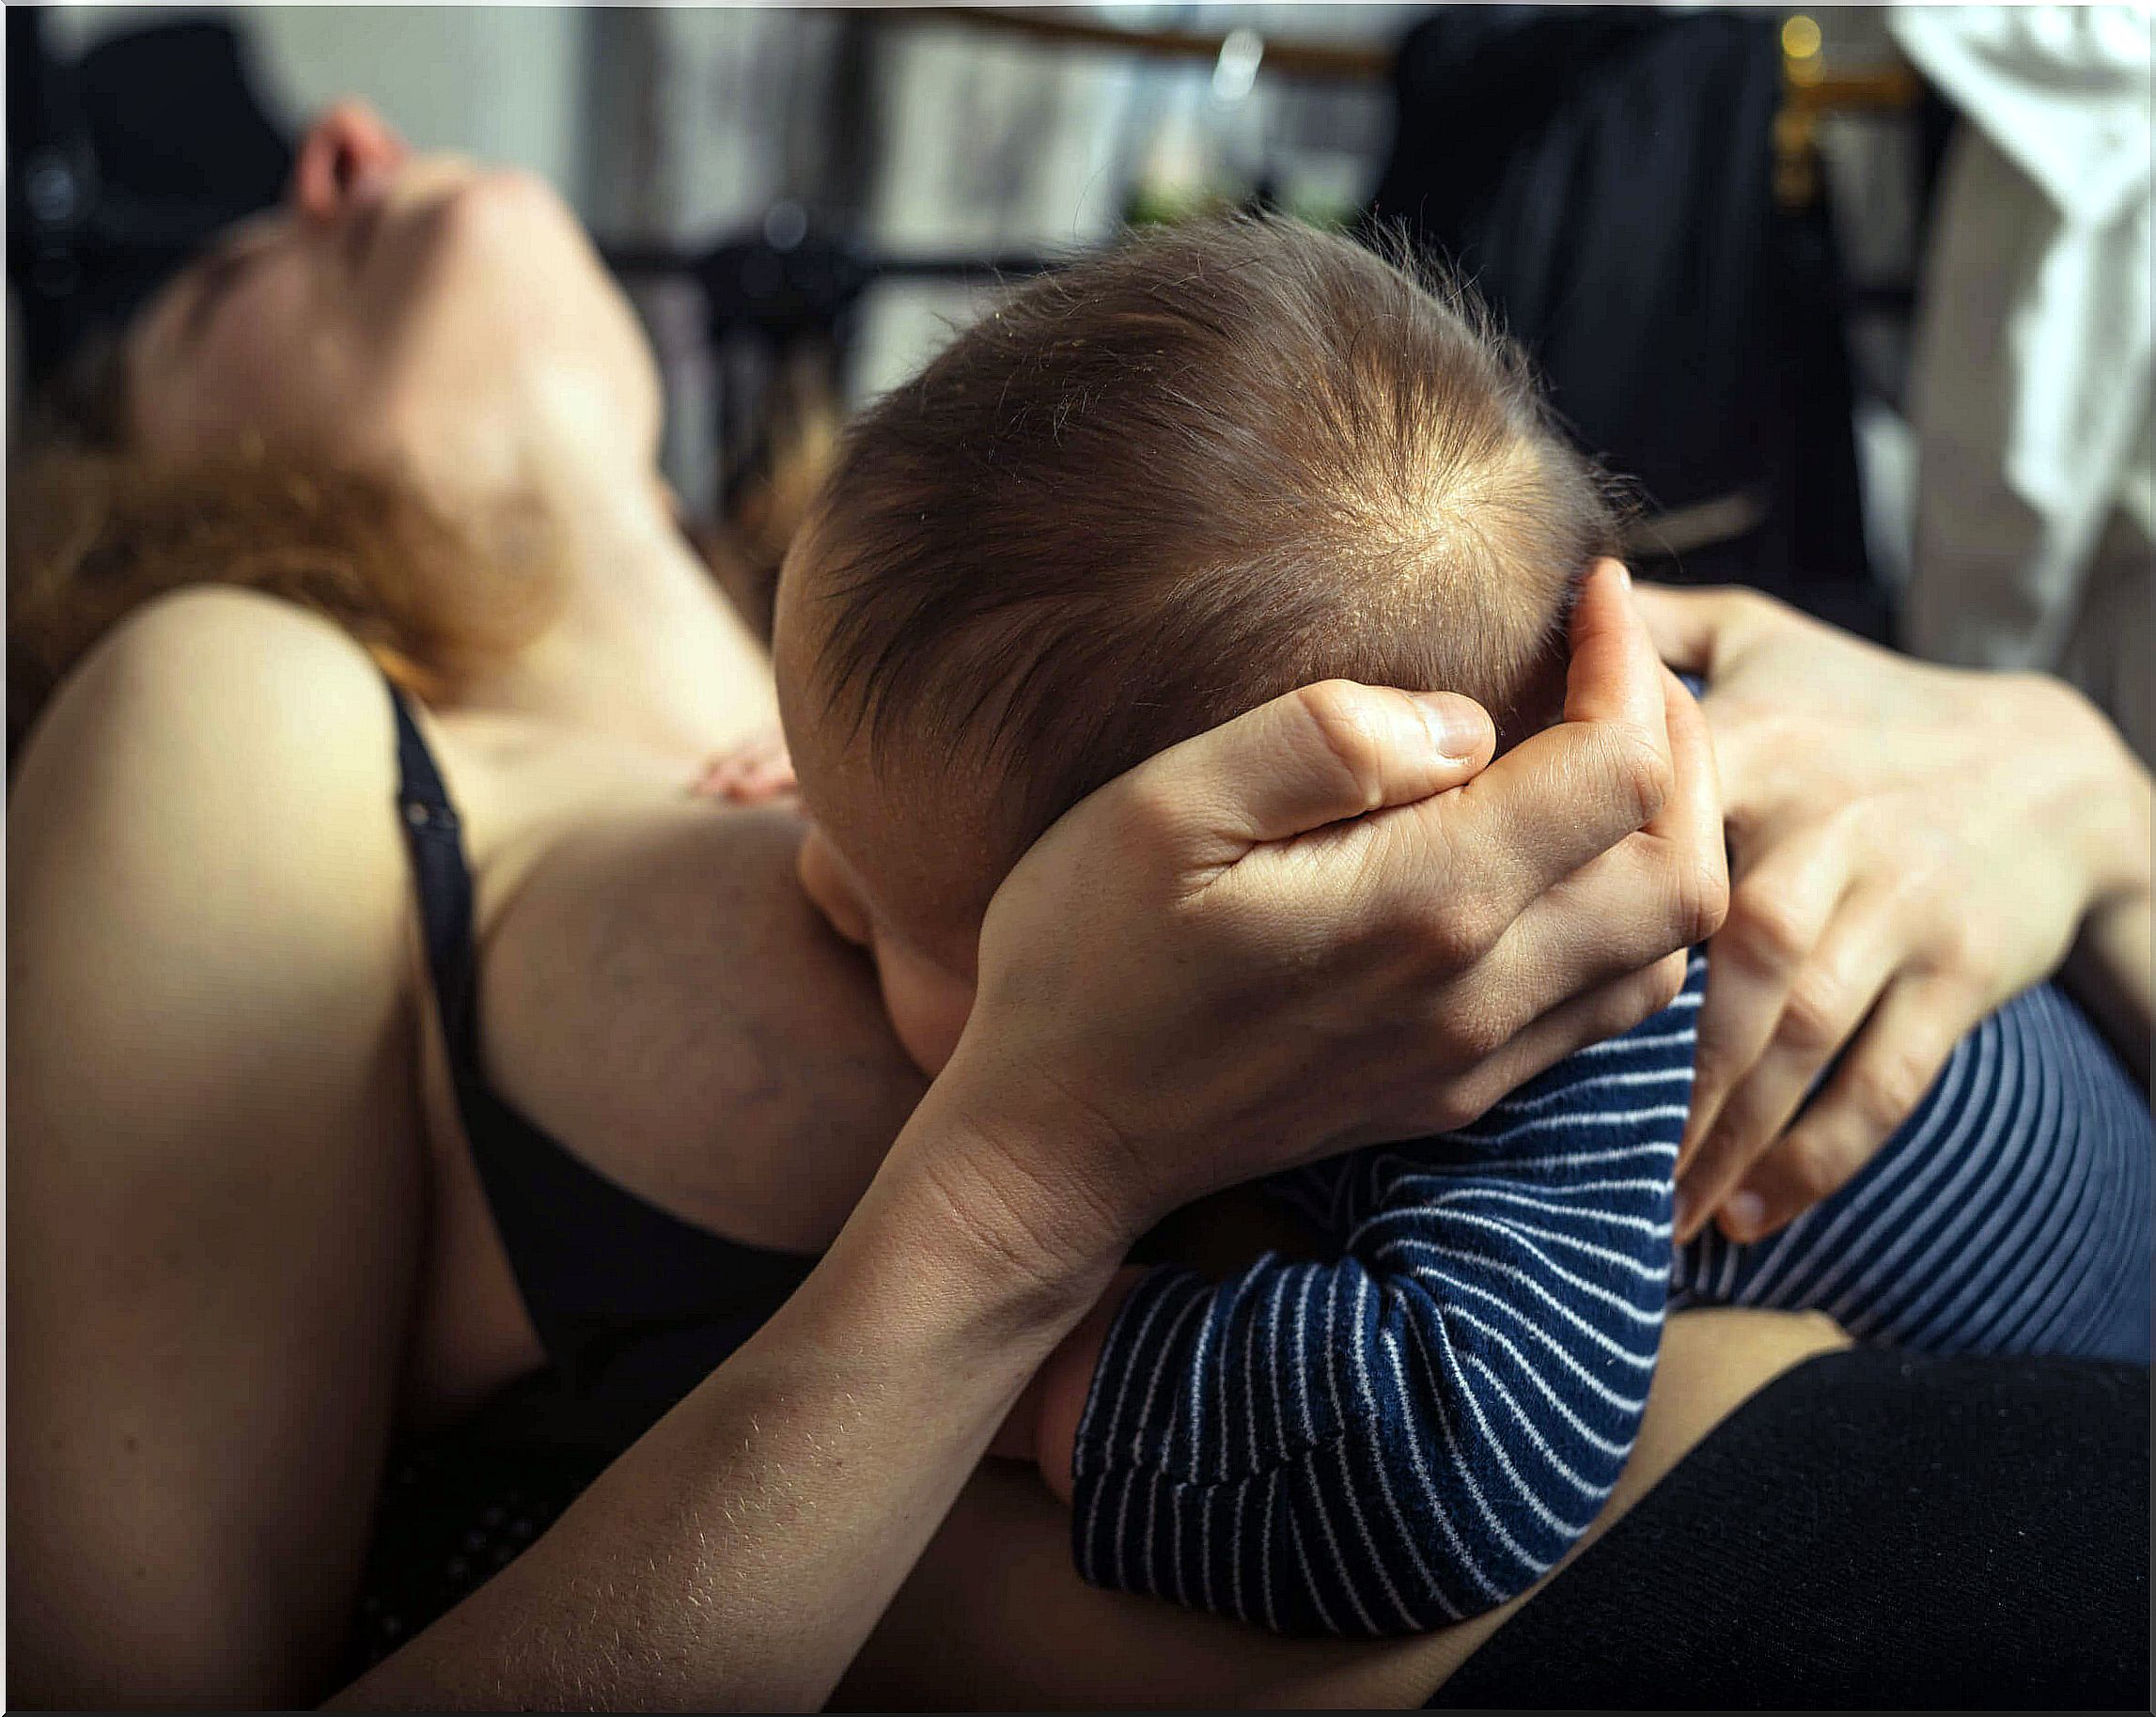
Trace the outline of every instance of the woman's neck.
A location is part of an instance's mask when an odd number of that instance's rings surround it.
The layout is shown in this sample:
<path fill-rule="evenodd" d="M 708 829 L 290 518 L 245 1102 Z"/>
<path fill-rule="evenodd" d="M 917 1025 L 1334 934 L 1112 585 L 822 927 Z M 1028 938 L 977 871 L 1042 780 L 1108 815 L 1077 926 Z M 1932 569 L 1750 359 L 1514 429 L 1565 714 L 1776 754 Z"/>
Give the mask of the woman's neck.
<path fill-rule="evenodd" d="M 475 679 L 457 700 L 460 709 L 533 717 L 696 760 L 776 722 L 769 660 L 678 529 L 663 491 L 655 478 L 563 497 L 555 508 L 562 585 L 559 609 L 541 633 L 512 659 Z"/>

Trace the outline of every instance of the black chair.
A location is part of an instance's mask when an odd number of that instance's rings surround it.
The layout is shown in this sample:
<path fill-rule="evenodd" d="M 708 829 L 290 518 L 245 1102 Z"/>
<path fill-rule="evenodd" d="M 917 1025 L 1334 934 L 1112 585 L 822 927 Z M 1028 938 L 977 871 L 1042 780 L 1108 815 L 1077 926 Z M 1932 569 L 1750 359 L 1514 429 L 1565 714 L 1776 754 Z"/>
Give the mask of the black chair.
<path fill-rule="evenodd" d="M 238 35 L 224 22 L 188 18 L 115 35 L 70 62 L 51 51 L 43 8 L 10 8 L 7 12 L 8 273 L 22 314 L 24 380 L 33 387 L 46 379 L 92 328 L 120 323 L 192 250 L 223 226 L 276 201 L 290 170 L 293 145 L 256 98 Z"/>

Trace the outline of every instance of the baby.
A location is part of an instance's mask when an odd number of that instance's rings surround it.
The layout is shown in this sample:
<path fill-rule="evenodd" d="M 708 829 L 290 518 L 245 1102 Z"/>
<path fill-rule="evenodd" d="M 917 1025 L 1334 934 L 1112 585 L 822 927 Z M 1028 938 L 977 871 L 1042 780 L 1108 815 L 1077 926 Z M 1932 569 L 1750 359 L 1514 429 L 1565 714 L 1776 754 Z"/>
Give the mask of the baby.
<path fill-rule="evenodd" d="M 801 854 L 802 882 L 839 931 L 871 951 L 894 1027 L 924 1069 L 945 1064 L 968 1016 L 981 913 L 1016 858 L 1063 810 L 1146 757 L 1300 684 L 1331 677 L 1474 695 L 1509 743 L 1556 716 L 1570 590 L 1618 540 L 1606 487 L 1554 429 L 1519 359 L 1469 307 L 1354 243 L 1280 221 L 1229 220 L 1163 230 L 1025 289 L 852 426 L 822 503 L 786 563 L 775 649 L 783 714 L 812 829 Z M 1075 1557 L 1085 1577 L 1295 1632 L 1390 1633 L 1441 1626 L 1520 1593 L 1578 1539 L 1614 1484 L 1636 1434 L 1666 1308 L 1700 1301 L 1828 1310 L 1859 1337 L 1933 1348 L 2098 1353 L 2147 1361 L 2151 1132 L 2147 1107 L 2078 1012 L 2048 989 L 2022 996 L 1965 1040 L 1919 1110 L 1851 1186 L 1764 1242 L 1739 1248 L 1711 1231 L 1671 1257 L 1672 1170 L 1686 1115 L 1704 960 L 1695 958 L 1683 994 L 1664 1014 L 1551 1069 L 1459 1134 L 1362 1152 L 1272 1182 L 1326 1238 L 1320 1262 L 1267 1255 L 1224 1284 L 1172 1267 L 1136 1273 L 1044 1373 L 1037 1445 L 1045 1476 L 1073 1505 Z"/>

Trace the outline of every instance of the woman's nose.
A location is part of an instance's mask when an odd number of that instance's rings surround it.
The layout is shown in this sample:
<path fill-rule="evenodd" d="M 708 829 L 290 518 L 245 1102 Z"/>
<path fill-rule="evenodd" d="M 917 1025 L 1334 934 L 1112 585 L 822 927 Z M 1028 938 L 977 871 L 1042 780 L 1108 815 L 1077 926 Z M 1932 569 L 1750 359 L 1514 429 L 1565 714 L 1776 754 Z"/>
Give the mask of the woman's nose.
<path fill-rule="evenodd" d="M 332 106 L 306 133 L 296 157 L 288 199 L 294 211 L 305 220 L 328 221 L 370 197 L 410 155 L 409 146 L 367 103 L 348 100 Z"/>

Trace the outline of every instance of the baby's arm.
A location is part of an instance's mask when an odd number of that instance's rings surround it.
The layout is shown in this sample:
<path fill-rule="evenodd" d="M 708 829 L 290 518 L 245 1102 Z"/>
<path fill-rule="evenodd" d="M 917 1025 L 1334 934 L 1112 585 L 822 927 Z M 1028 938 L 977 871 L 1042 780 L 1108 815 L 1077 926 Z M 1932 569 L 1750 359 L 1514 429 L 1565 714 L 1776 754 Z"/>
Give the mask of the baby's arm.
<path fill-rule="evenodd" d="M 1603 1097 L 1601 1113 L 1531 1088 L 1490 1115 L 1469 1137 L 1364 1154 L 1337 1169 L 1343 1257 L 1326 1264 L 1286 1263 L 1270 1255 L 1220 1287 L 1176 1268 L 1132 1274 L 1056 1356 L 1041 1384 L 1036 1422 L 1042 1472 L 1072 1504 L 1078 1569 L 1092 1583 L 1163 1596 L 1293 1633 L 1387 1634 L 1426 1630 L 1490 1608 L 1529 1586 L 1591 1523 L 1629 1454 L 1652 1370 L 1667 1288 L 1671 1172 L 1683 1102 Z"/>

